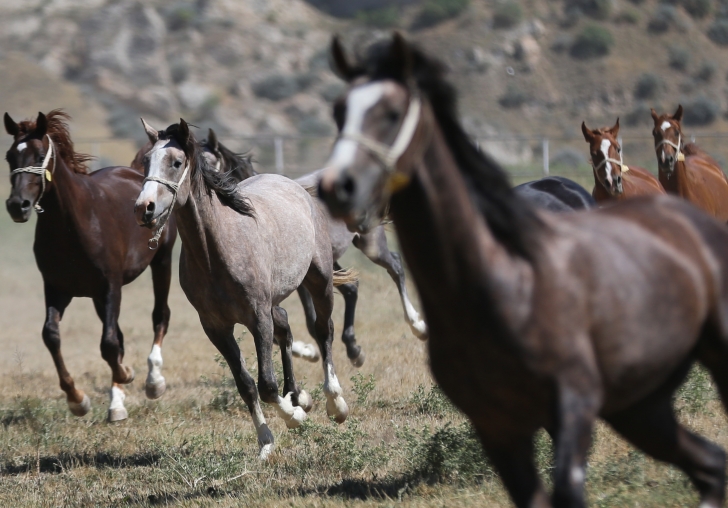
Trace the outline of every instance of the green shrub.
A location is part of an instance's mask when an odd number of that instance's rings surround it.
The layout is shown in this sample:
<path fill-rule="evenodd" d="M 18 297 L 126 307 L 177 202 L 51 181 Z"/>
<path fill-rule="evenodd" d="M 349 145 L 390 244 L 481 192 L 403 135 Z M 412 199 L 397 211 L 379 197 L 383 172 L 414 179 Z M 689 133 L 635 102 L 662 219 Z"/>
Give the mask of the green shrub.
<path fill-rule="evenodd" d="M 635 25 L 639 23 L 640 19 L 640 13 L 635 9 L 629 8 L 621 11 L 615 16 L 614 21 L 617 23 L 621 23 Z"/>
<path fill-rule="evenodd" d="M 683 124 L 687 126 L 703 126 L 711 124 L 717 119 L 720 107 L 716 102 L 706 97 L 698 97 L 687 102 L 683 102 L 684 110 Z"/>
<path fill-rule="evenodd" d="M 510 85 L 502 96 L 498 100 L 500 105 L 505 108 L 518 108 L 520 107 L 529 101 L 529 95 L 514 85 Z"/>
<path fill-rule="evenodd" d="M 389 28 L 398 25 L 400 14 L 399 10 L 397 6 L 389 6 L 381 8 L 368 10 L 361 10 L 357 12 L 356 19 L 361 23 L 371 27 L 382 28 Z"/>
<path fill-rule="evenodd" d="M 690 16 L 696 19 L 702 19 L 706 17 L 711 13 L 712 9 L 712 0 L 683 0 L 683 6 Z"/>
<path fill-rule="evenodd" d="M 583 28 L 576 38 L 570 52 L 573 57 L 581 59 L 585 59 L 605 56 L 609 53 L 614 43 L 614 39 L 611 33 L 607 28 L 594 24 L 589 24 Z"/>
<path fill-rule="evenodd" d="M 683 71 L 686 70 L 691 57 L 689 51 L 685 47 L 679 46 L 670 46 L 668 49 L 669 66 L 674 69 Z"/>
<path fill-rule="evenodd" d="M 608 19 L 612 12 L 614 0 L 566 0 L 565 5 L 565 10 L 568 12 L 578 10 L 595 19 L 602 20 Z"/>
<path fill-rule="evenodd" d="M 673 6 L 664 4 L 660 4 L 648 24 L 648 30 L 654 33 L 663 33 L 667 31 L 675 25 L 677 21 L 678 15 L 676 8 Z"/>
<path fill-rule="evenodd" d="M 470 0 L 426 0 L 423 5 L 421 10 L 414 24 L 414 28 L 424 28 L 432 26 L 451 18 L 455 17 L 468 7 Z"/>
<path fill-rule="evenodd" d="M 712 23 L 708 30 L 707 34 L 710 39 L 715 43 L 722 46 L 728 46 L 728 20 L 724 19 L 719 19 Z"/>
<path fill-rule="evenodd" d="M 638 102 L 632 111 L 625 116 L 625 124 L 632 127 L 641 126 L 649 126 L 653 125 L 653 119 L 652 121 L 650 106 L 644 102 Z"/>
<path fill-rule="evenodd" d="M 510 28 L 518 24 L 522 20 L 523 14 L 520 5 L 514 1 L 507 1 L 497 5 L 493 14 L 493 24 L 495 28 Z"/>
<path fill-rule="evenodd" d="M 639 78 L 635 86 L 634 95 L 636 99 L 654 99 L 662 88 L 663 86 L 662 80 L 656 75 L 651 73 L 644 73 Z"/>
<path fill-rule="evenodd" d="M 704 61 L 697 73 L 695 77 L 699 80 L 706 83 L 712 81 L 717 72 L 718 68 L 715 62 L 709 61 Z"/>

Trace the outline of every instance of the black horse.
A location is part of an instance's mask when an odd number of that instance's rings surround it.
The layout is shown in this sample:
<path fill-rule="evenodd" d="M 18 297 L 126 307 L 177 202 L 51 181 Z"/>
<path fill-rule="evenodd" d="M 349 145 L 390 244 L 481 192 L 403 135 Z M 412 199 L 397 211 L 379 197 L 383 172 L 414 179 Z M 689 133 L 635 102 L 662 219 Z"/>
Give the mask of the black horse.
<path fill-rule="evenodd" d="M 544 178 L 519 185 L 515 187 L 516 193 L 537 207 L 556 212 L 560 212 L 594 208 L 597 204 L 591 194 L 577 183 L 567 178 L 556 176 L 549 176 Z"/>

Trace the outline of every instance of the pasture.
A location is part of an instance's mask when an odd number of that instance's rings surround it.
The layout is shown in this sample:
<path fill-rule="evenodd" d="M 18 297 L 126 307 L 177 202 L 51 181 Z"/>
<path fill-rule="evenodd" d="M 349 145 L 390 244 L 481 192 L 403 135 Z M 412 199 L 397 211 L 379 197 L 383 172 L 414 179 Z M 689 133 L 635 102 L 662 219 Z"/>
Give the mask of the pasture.
<path fill-rule="evenodd" d="M 125 333 L 126 359 L 138 374 L 127 390 L 128 421 L 107 424 L 108 367 L 99 355 L 99 323 L 90 300 L 73 300 L 62 323 L 62 346 L 69 370 L 92 399 L 92 412 L 80 419 L 69 414 L 50 356 L 39 337 L 43 319 L 42 284 L 31 251 L 34 222 L 16 226 L 5 213 L 0 214 L 0 497 L 7 506 L 147 506 L 154 505 L 205 506 L 324 506 L 355 505 L 388 506 L 400 503 L 411 506 L 509 506 L 508 498 L 466 422 L 433 385 L 427 364 L 426 345 L 412 336 L 402 317 L 397 290 L 385 272 L 352 250 L 341 264 L 357 268 L 361 275 L 356 334 L 368 357 L 360 371 L 350 366 L 340 339 L 343 300 L 337 295 L 334 320 L 336 328 L 335 363 L 352 415 L 341 427 L 327 419 L 320 387 L 323 377 L 320 365 L 295 360 L 296 374 L 315 399 L 314 408 L 302 428 L 289 432 L 270 405 L 263 407 L 276 440 L 276 449 L 267 463 L 258 462 L 256 436 L 251 419 L 234 388 L 232 378 L 198 323 L 197 315 L 178 287 L 176 263 L 170 302 L 173 318 L 164 348 L 164 369 L 169 389 L 161 400 L 152 402 L 145 399 L 143 383 L 151 337 L 152 284 L 148 272 L 124 290 L 120 324 Z M 697 495 L 682 472 L 655 462 L 634 450 L 604 425 L 599 423 L 590 456 L 587 489 L 590 506 L 683 506 L 697 503 Z M 728 435 L 724 413 L 705 372 L 695 369 L 676 400 L 682 422 L 725 447 Z M 285 302 L 295 338 L 309 341 L 300 305 L 295 296 Z M 543 433 L 538 438 L 539 470 L 549 483 L 551 440 Z M 252 372 L 257 372 L 252 338 L 241 327 L 235 331 Z M 7 178 L 2 180 L 0 195 L 8 194 Z"/>

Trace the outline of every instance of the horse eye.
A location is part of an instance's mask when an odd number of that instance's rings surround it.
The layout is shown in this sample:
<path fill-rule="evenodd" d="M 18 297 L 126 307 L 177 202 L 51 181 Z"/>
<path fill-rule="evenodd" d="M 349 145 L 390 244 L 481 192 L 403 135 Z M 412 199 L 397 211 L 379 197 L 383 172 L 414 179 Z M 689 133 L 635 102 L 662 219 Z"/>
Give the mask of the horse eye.
<path fill-rule="evenodd" d="M 180 168 L 182 164 L 181 161 L 175 161 L 173 165 L 174 165 L 175 168 Z"/>
<path fill-rule="evenodd" d="M 400 116 L 399 112 L 395 111 L 389 111 L 387 117 L 390 122 L 395 123 L 399 120 Z"/>

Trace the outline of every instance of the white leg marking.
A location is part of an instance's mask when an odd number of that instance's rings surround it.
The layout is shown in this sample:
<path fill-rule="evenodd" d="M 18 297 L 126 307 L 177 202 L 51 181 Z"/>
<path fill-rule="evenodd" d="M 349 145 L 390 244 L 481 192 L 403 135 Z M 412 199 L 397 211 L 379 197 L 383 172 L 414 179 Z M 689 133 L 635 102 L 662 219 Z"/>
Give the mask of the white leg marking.
<path fill-rule="evenodd" d="M 266 421 L 261 409 L 259 401 L 255 399 L 252 414 L 253 423 L 256 429 L 260 449 L 259 452 L 259 460 L 266 460 L 274 448 L 274 438 L 270 430 L 267 425 Z"/>
<path fill-rule="evenodd" d="M 292 393 L 289 392 L 284 398 L 278 397 L 278 401 L 274 404 L 280 417 L 285 421 L 287 427 L 290 429 L 299 427 L 302 422 L 306 419 L 307 415 L 303 408 L 299 406 L 293 406 L 291 399 Z"/>
<path fill-rule="evenodd" d="M 420 319 L 419 313 L 415 309 L 409 299 L 406 288 L 403 288 L 401 295 L 401 299 L 405 314 L 405 317 L 414 335 L 421 340 L 427 340 L 427 327 L 424 321 Z"/>
<path fill-rule="evenodd" d="M 320 358 L 319 352 L 315 345 L 305 343 L 301 341 L 293 341 L 291 350 L 294 357 L 302 358 L 310 362 L 318 362 Z"/>
<path fill-rule="evenodd" d="M 578 485 L 582 485 L 584 481 L 585 477 L 585 473 L 583 468 L 579 466 L 574 466 L 571 471 L 571 477 L 572 483 Z"/>
<path fill-rule="evenodd" d="M 325 380 L 323 389 L 327 399 L 326 408 L 328 416 L 333 417 L 337 423 L 343 423 L 347 418 L 349 411 L 347 404 L 341 395 L 342 391 L 341 387 L 331 365 L 330 364 L 325 366 Z"/>
<path fill-rule="evenodd" d="M 611 147 L 611 143 L 608 139 L 603 139 L 601 143 L 601 152 L 603 153 L 605 160 L 609 158 L 609 148 Z M 606 178 L 611 187 L 612 181 L 612 167 L 611 163 L 607 161 L 605 164 Z"/>
<path fill-rule="evenodd" d="M 379 102 L 386 89 L 386 83 L 376 82 L 357 87 L 351 91 L 347 99 L 347 107 L 346 122 L 342 132 L 345 134 L 360 134 L 366 113 L 376 104 Z M 352 164 L 354 160 L 359 143 L 349 139 L 340 139 L 335 145 L 327 166 L 342 167 L 346 167 Z"/>
<path fill-rule="evenodd" d="M 16 148 L 18 152 L 22 152 L 27 146 L 25 142 L 21 142 L 23 143 L 19 143 Z"/>
<path fill-rule="evenodd" d="M 299 405 L 304 411 L 308 412 L 311 410 L 313 403 L 311 396 L 304 390 L 300 390 L 298 398 Z"/>
<path fill-rule="evenodd" d="M 146 381 L 145 388 L 146 394 L 149 399 L 157 399 L 163 394 L 166 388 L 166 382 L 161 373 L 161 369 L 163 365 L 163 361 L 161 353 L 161 346 L 154 344 L 147 360 L 149 372 Z"/>
<path fill-rule="evenodd" d="M 124 405 L 125 395 L 123 389 L 115 385 L 112 385 L 109 395 L 110 395 L 110 401 L 108 413 L 108 418 L 110 422 L 119 421 L 128 418 L 128 414 Z"/>
<path fill-rule="evenodd" d="M 671 128 L 671 123 L 668 121 L 664 121 L 661 125 L 661 129 L 662 131 L 666 131 L 667 129 Z"/>
<path fill-rule="evenodd" d="M 84 394 L 83 400 L 79 403 L 72 402 L 68 401 L 69 410 L 76 416 L 83 416 L 89 412 L 91 405 L 88 395 Z"/>

